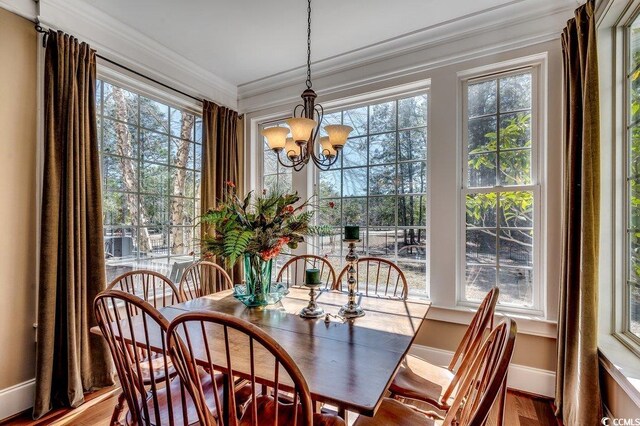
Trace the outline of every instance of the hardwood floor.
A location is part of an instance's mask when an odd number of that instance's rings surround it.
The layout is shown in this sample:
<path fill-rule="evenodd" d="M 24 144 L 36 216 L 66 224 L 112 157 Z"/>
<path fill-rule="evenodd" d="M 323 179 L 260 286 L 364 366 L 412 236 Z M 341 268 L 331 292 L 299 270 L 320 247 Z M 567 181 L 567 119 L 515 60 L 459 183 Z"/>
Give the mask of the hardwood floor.
<path fill-rule="evenodd" d="M 74 410 L 59 410 L 38 421 L 29 420 L 30 413 L 6 422 L 0 422 L 0 425 L 21 426 L 25 425 L 36 426 L 44 425 L 61 426 L 108 426 L 111 415 L 119 393 L 117 389 L 111 388 L 94 393 L 84 405 Z M 556 426 L 560 425 L 553 413 L 550 400 L 532 396 L 517 392 L 508 391 L 504 425 L 513 426 Z M 490 418 L 487 425 L 495 425 L 495 419 Z M 356 419 L 352 413 L 349 417 L 350 423 Z"/>

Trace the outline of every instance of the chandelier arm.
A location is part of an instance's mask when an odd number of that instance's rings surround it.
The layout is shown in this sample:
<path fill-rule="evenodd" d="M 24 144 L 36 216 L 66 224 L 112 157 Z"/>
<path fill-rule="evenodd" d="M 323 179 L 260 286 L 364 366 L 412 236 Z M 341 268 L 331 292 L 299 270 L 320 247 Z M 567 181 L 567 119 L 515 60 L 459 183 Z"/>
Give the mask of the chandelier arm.
<path fill-rule="evenodd" d="M 302 104 L 298 104 L 294 109 L 293 113 L 293 117 L 303 117 L 303 115 L 302 114 L 298 116 L 297 113 L 298 115 L 299 107 L 303 113 L 304 111 L 304 105 Z"/>
<path fill-rule="evenodd" d="M 322 160 L 314 155 L 313 155 L 311 159 L 316 167 L 323 171 L 326 171 L 337 162 L 338 158 L 336 154 L 332 159 L 328 159 L 326 156 L 324 160 Z"/>
<path fill-rule="evenodd" d="M 298 162 L 293 162 L 285 153 L 286 158 L 289 158 L 290 163 L 286 163 L 282 161 L 280 154 L 283 151 L 281 150 L 277 152 L 277 157 L 278 161 L 283 167 L 290 168 L 294 167 L 297 163 Z"/>
<path fill-rule="evenodd" d="M 314 142 L 317 140 L 322 122 L 324 114 L 324 110 L 321 104 L 314 104 L 314 112 L 318 115 L 317 124 L 314 132 L 312 132 L 311 138 Z"/>

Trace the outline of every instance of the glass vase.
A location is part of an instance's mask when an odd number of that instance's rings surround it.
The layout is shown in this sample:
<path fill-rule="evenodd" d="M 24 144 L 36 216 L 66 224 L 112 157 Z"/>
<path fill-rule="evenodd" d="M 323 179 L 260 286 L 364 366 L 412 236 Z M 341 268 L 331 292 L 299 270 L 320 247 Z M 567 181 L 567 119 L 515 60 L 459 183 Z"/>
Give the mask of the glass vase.
<path fill-rule="evenodd" d="M 273 260 L 264 261 L 259 255 L 245 254 L 244 258 L 245 286 L 241 289 L 236 288 L 235 296 L 247 306 L 251 307 L 264 306 L 274 303 L 280 300 L 282 296 L 276 291 L 272 291 L 271 278 Z"/>

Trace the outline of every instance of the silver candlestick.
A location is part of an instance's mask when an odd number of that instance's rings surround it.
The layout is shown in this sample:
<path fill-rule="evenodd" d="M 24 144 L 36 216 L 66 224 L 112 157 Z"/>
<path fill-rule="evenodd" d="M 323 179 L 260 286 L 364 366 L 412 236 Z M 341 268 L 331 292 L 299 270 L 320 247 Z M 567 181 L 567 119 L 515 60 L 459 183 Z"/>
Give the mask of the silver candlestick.
<path fill-rule="evenodd" d="M 348 243 L 349 249 L 347 256 L 345 258 L 349 266 L 347 272 L 348 277 L 347 281 L 348 285 L 348 302 L 340 310 L 338 314 L 346 318 L 357 318 L 365 315 L 365 312 L 356 301 L 356 286 L 357 282 L 356 273 L 356 267 L 358 259 L 358 256 L 355 250 L 356 244 L 362 240 L 349 240 L 345 239 L 344 242 Z"/>
<path fill-rule="evenodd" d="M 317 305 L 316 300 L 316 289 L 320 287 L 323 283 L 312 283 L 306 282 L 304 285 L 310 289 L 309 293 L 310 299 L 308 306 L 302 309 L 299 315 L 304 318 L 317 318 L 321 317 L 325 315 L 324 309 Z"/>

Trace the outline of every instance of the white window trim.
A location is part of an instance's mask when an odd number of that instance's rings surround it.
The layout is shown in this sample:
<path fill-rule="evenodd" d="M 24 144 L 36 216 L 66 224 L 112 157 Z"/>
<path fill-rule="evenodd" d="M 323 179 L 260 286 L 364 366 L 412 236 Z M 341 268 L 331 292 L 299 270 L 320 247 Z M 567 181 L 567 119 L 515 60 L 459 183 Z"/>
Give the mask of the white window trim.
<path fill-rule="evenodd" d="M 610 312 L 611 317 L 609 333 L 628 350 L 640 357 L 640 342 L 637 336 L 632 336 L 627 329 L 629 310 L 627 284 L 628 272 L 627 221 L 628 217 L 627 198 L 627 150 L 629 139 L 627 128 L 629 124 L 628 109 L 629 91 L 627 81 L 627 76 L 629 65 L 628 27 L 640 16 L 640 1 L 629 1 L 627 7 L 620 15 L 616 23 L 611 28 L 612 54 L 611 70 L 612 94 L 610 99 L 604 98 L 611 101 L 610 106 L 613 110 L 611 117 L 613 167 L 611 172 L 613 189 L 612 212 L 613 223 L 611 239 L 612 255 L 610 259 L 612 263 L 610 297 L 611 297 Z M 620 257 L 614 254 L 621 253 Z"/>
<path fill-rule="evenodd" d="M 640 405 L 640 369 L 637 352 L 632 341 L 623 333 L 623 318 L 620 312 L 624 307 L 623 292 L 626 276 L 625 242 L 626 238 L 626 203 L 625 199 L 626 185 L 626 110 L 626 56 L 625 42 L 625 28 L 640 11 L 640 0 L 604 0 L 599 2 L 596 11 L 599 50 L 601 142 L 601 204 L 599 284 L 599 324 L 598 345 L 601 363 L 618 384 L 636 404 Z"/>
<path fill-rule="evenodd" d="M 460 91 L 458 127 L 459 131 L 458 156 L 459 162 L 458 187 L 460 191 L 458 199 L 458 224 L 456 306 L 463 307 L 478 307 L 480 302 L 469 301 L 464 298 L 466 279 L 466 195 L 470 192 L 494 192 L 496 187 L 470 190 L 466 186 L 468 145 L 467 140 L 467 86 L 470 81 L 477 82 L 520 73 L 524 70 L 532 70 L 532 119 L 531 130 L 533 143 L 532 148 L 532 184 L 516 188 L 534 191 L 534 248 L 533 252 L 534 262 L 534 279 L 532 284 L 533 298 L 533 306 L 529 308 L 506 305 L 497 305 L 497 311 L 534 316 L 540 318 L 546 318 L 547 308 L 547 288 L 545 218 L 547 214 L 547 201 L 545 179 L 545 157 L 547 138 L 546 128 L 547 94 L 547 54 L 540 54 L 465 71 L 458 73 L 458 87 Z M 506 191 L 512 187 L 504 187 Z"/>

